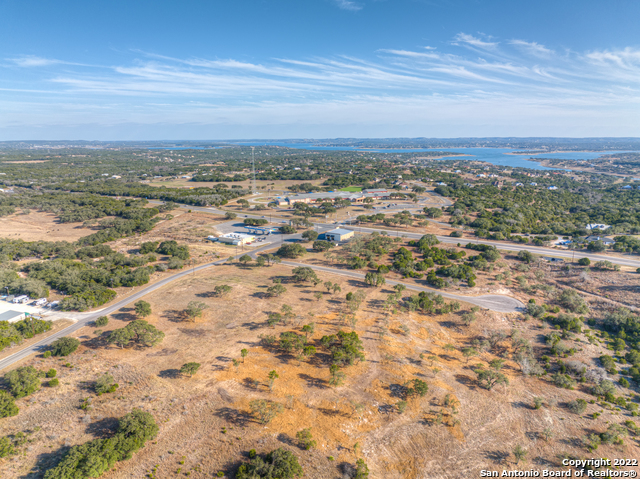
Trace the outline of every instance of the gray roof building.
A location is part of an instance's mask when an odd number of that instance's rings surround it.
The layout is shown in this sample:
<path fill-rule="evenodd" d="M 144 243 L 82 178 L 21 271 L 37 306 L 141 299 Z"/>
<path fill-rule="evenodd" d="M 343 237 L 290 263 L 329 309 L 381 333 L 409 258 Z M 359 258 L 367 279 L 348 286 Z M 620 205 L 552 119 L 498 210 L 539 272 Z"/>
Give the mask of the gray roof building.
<path fill-rule="evenodd" d="M 24 318 L 25 314 L 24 312 L 10 310 L 2 313 L 0 313 L 0 321 L 6 321 L 13 322 L 18 321 Z"/>

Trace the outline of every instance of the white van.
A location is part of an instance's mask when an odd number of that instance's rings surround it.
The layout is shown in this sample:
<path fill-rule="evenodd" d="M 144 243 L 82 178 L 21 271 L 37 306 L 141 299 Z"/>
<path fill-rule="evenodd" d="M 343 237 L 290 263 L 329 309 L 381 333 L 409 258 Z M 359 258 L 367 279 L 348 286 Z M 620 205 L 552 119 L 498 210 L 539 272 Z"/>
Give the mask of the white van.
<path fill-rule="evenodd" d="M 28 302 L 29 298 L 29 296 L 27 295 L 19 295 L 21 296 L 17 296 L 13 299 L 13 303 L 16 304 L 20 303 L 24 303 Z"/>

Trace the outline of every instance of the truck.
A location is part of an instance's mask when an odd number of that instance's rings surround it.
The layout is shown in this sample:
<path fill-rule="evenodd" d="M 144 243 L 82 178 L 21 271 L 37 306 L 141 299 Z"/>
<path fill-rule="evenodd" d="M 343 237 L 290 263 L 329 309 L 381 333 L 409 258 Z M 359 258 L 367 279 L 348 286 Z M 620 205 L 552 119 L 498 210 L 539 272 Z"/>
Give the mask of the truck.
<path fill-rule="evenodd" d="M 38 306 L 42 306 L 46 305 L 47 301 L 47 299 L 45 298 L 39 298 L 39 299 L 35 301 L 35 305 Z"/>
<path fill-rule="evenodd" d="M 28 302 L 30 296 L 26 295 L 15 296 L 12 302 L 15 304 Z"/>

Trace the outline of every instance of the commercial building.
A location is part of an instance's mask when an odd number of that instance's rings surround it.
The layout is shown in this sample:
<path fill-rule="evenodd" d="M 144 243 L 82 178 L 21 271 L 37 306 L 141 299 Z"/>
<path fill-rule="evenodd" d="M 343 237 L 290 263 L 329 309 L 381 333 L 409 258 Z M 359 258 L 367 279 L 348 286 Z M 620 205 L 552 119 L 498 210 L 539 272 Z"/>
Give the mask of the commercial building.
<path fill-rule="evenodd" d="M 320 235 L 320 238 L 328 241 L 337 242 L 343 241 L 350 238 L 354 236 L 354 231 L 341 228 L 338 228 L 333 230 L 325 232 L 324 234 Z"/>
<path fill-rule="evenodd" d="M 299 194 L 276 199 L 279 205 L 292 205 L 296 203 L 301 202 L 308 204 L 313 203 L 332 202 L 336 200 L 348 200 L 353 203 L 360 203 L 364 202 L 365 198 L 380 199 L 387 199 L 391 197 L 392 192 L 385 189 L 371 189 L 360 192 L 346 192 L 342 191 L 332 192 L 323 192 Z"/>
<path fill-rule="evenodd" d="M 256 242 L 256 236 L 240 233 L 228 233 L 217 238 L 221 242 L 227 243 L 235 245 L 241 245 Z"/>
<path fill-rule="evenodd" d="M 16 322 L 21 320 L 25 318 L 25 312 L 16 311 L 12 310 L 11 310 L 0 313 L 0 321 Z"/>

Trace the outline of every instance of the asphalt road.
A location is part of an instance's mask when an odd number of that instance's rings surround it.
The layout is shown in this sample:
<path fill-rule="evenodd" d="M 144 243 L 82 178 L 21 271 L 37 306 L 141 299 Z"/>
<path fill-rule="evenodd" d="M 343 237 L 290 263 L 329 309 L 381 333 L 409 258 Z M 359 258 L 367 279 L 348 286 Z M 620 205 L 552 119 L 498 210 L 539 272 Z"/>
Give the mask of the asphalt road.
<path fill-rule="evenodd" d="M 212 267 L 212 266 L 225 263 L 229 259 L 225 259 L 186 269 L 178 274 L 170 276 L 147 287 L 122 300 L 97 311 L 79 315 L 77 315 L 82 317 L 75 323 L 5 358 L 0 361 L 0 371 L 19 361 L 24 359 L 31 355 L 46 349 L 46 347 L 59 338 L 67 336 L 76 331 L 84 327 L 89 323 L 96 320 L 100 316 L 107 315 L 120 309 L 131 303 L 136 301 L 155 290 L 195 272 Z M 252 251 L 254 254 L 274 248 L 274 245 L 270 244 Z M 236 256 L 236 258 L 246 253 L 246 251 Z"/>
<path fill-rule="evenodd" d="M 79 318 L 77 322 L 5 358 L 0 361 L 0 370 L 6 369 L 15 363 L 43 350 L 57 339 L 67 336 L 84 327 L 101 316 L 110 314 L 142 298 L 152 292 L 197 271 L 200 271 L 227 262 L 228 258 L 187 269 L 157 282 L 145 288 L 124 299 L 99 310 L 75 315 Z M 446 298 L 459 300 L 498 312 L 513 312 L 519 310 L 525 306 L 516 299 L 501 295 L 467 296 L 453 294 L 395 281 L 387 281 L 389 285 L 404 284 L 410 290 L 432 292 L 436 292 Z M 333 268 L 283 261 L 282 264 L 293 266 L 309 266 L 316 270 L 361 280 L 364 279 L 364 275 L 360 273 Z M 283 242 L 299 241 L 301 237 L 300 233 L 291 235 L 281 235 L 281 241 L 276 241 L 251 251 L 247 250 L 233 257 L 237 258 L 244 253 L 254 257 L 259 253 L 277 248 Z M 320 225 L 319 229 L 332 229 L 335 225 Z"/>
<path fill-rule="evenodd" d="M 445 298 L 461 301 L 476 305 L 482 308 L 498 312 L 508 313 L 522 311 L 526 305 L 516 299 L 508 296 L 500 295 L 467 296 L 444 292 L 434 289 L 396 281 L 389 280 L 385 283 L 390 285 L 403 284 L 409 290 L 421 292 L 433 292 L 441 295 Z M 360 280 L 364 280 L 365 275 L 354 271 L 287 261 L 282 261 L 282 264 L 288 265 L 293 267 L 302 266 L 310 267 L 314 270 L 343 276 Z"/>
<path fill-rule="evenodd" d="M 455 238 L 447 236 L 436 236 L 442 243 L 449 244 L 458 244 L 465 245 L 469 243 L 485 244 L 494 246 L 500 250 L 517 252 L 525 250 L 537 255 L 556 257 L 566 259 L 580 258 L 587 257 L 593 262 L 606 260 L 614 264 L 635 268 L 640 268 L 640 260 L 629 257 L 623 257 L 589 253 L 580 251 L 578 252 L 526 245 L 522 245 L 503 241 L 496 241 L 460 238 Z M 340 225 L 316 222 L 314 224 L 322 230 L 335 228 L 339 227 L 364 232 L 375 232 L 386 231 L 392 236 L 403 236 L 413 239 L 419 239 L 423 235 L 420 233 L 415 233 L 404 231 L 400 229 L 384 228 L 371 228 L 358 226 L 339 224 Z M 227 212 L 226 211 L 210 207 L 192 207 L 181 205 L 182 208 L 223 215 Z M 262 218 L 262 215 L 255 215 L 240 213 L 237 218 Z M 159 204 L 163 203 L 154 201 L 153 203 Z"/>
<path fill-rule="evenodd" d="M 440 242 L 448 244 L 458 244 L 465 245 L 469 243 L 490 245 L 494 246 L 500 250 L 511 251 L 528 251 L 537 255 L 564 258 L 570 259 L 588 257 L 592 262 L 606 260 L 612 263 L 636 268 L 640 266 L 640 260 L 624 257 L 620 257 L 594 254 L 580 251 L 576 252 L 528 245 L 523 245 L 501 241 L 491 241 L 474 239 L 456 238 L 436 235 Z M 371 228 L 348 225 L 341 225 L 342 228 L 350 229 L 355 231 L 372 232 L 386 231 L 391 236 L 404 236 L 411 239 L 420 239 L 424 234 L 404 231 L 400 229 Z"/>

